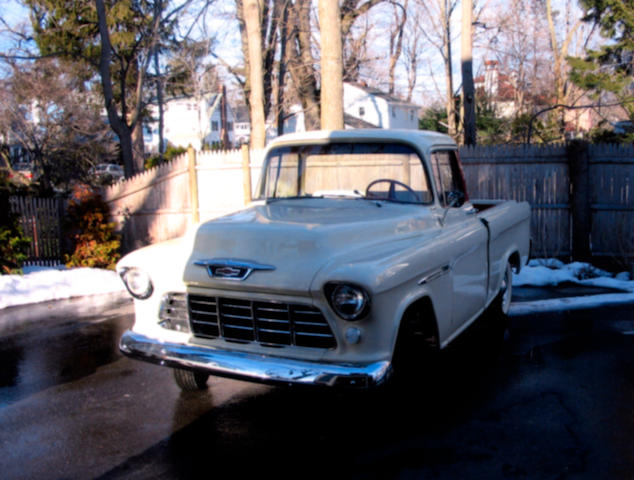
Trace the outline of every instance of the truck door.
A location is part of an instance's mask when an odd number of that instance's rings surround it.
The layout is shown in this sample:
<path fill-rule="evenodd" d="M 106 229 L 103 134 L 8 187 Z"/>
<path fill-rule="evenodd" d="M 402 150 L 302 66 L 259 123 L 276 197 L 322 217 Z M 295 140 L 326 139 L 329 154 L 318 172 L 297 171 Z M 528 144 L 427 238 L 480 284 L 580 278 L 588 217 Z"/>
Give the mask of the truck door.
<path fill-rule="evenodd" d="M 478 314 L 485 305 L 487 278 L 487 231 L 475 214 L 475 210 L 469 203 L 462 173 L 455 150 L 447 149 L 432 152 L 431 158 L 434 180 L 442 209 L 443 221 L 443 236 L 449 256 L 450 274 L 452 278 L 452 326 L 454 330 L 458 328 Z"/>

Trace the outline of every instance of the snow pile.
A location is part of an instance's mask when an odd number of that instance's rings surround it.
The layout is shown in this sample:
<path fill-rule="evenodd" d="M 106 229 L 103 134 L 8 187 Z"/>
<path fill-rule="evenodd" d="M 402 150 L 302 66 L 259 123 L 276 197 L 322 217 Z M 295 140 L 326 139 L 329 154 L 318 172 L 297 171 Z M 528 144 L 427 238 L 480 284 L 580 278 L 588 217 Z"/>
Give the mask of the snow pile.
<path fill-rule="evenodd" d="M 626 271 L 613 276 L 608 272 L 597 268 L 587 263 L 577 262 L 566 264 L 556 259 L 535 259 L 529 261 L 528 265 L 523 267 L 519 274 L 513 274 L 513 286 L 553 287 L 564 283 L 571 283 L 581 285 L 608 288 L 630 292 L 634 292 L 634 281 L 630 281 L 629 275 Z"/>
<path fill-rule="evenodd" d="M 35 303 L 51 300 L 64 299 L 74 297 L 119 292 L 125 289 L 121 280 L 114 271 L 107 270 L 86 268 L 67 269 L 63 268 L 24 268 L 25 275 L 0 275 L 0 309 L 11 306 Z"/>
<path fill-rule="evenodd" d="M 634 281 L 630 280 L 630 276 L 626 271 L 613 276 L 614 275 L 586 263 L 576 262 L 567 264 L 555 259 L 537 259 L 529 261 L 528 265 L 522 268 L 520 274 L 513 274 L 513 287 L 555 287 L 562 284 L 574 284 L 585 286 L 598 287 L 622 291 L 624 293 L 605 293 L 593 295 L 550 299 L 516 303 L 511 304 L 510 315 L 524 315 L 533 313 L 593 308 L 634 303 Z"/>

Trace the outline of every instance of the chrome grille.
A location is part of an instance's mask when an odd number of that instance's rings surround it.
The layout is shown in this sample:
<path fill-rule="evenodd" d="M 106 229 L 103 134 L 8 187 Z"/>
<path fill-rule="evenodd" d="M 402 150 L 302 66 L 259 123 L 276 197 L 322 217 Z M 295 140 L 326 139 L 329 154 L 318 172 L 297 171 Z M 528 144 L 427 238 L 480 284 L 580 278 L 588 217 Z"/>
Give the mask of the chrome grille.
<path fill-rule="evenodd" d="M 189 294 L 188 299 L 188 306 L 191 329 L 194 336 L 202 338 L 222 338 L 226 340 L 243 343 L 254 342 L 271 346 L 283 346 L 292 345 L 317 348 L 335 348 L 336 341 L 328 324 L 319 309 L 305 305 L 223 298 Z"/>

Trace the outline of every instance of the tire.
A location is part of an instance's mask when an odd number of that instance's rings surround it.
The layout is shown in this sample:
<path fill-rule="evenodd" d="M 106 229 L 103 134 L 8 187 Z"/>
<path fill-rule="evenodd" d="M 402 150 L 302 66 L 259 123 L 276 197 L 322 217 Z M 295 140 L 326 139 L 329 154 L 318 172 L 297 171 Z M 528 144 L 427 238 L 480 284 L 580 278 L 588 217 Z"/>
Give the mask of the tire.
<path fill-rule="evenodd" d="M 401 390 L 410 391 L 420 384 L 420 379 L 425 379 L 426 384 L 434 381 L 434 376 L 437 370 L 438 355 L 439 351 L 437 332 L 423 321 L 425 317 L 429 318 L 431 310 L 427 309 L 413 311 L 405 316 L 401 324 L 398 335 L 392 360 L 393 373 L 388 383 L 388 388 L 392 390 Z"/>
<path fill-rule="evenodd" d="M 207 381 L 210 375 L 202 372 L 179 369 L 173 369 L 174 380 L 179 387 L 184 391 L 198 391 L 207 389 Z"/>

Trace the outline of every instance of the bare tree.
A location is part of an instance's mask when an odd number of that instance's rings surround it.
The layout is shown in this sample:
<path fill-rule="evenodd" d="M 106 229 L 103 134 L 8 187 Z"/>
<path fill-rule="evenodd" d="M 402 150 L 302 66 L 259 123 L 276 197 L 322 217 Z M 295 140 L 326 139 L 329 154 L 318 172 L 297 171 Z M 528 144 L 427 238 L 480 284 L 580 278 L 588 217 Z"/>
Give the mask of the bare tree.
<path fill-rule="evenodd" d="M 116 159 L 116 142 L 109 128 L 101 119 L 101 99 L 80 86 L 83 80 L 65 63 L 54 59 L 41 59 L 30 63 L 12 64 L 10 73 L 0 81 L 0 130 L 6 143 L 19 146 L 33 162 L 36 170 L 42 173 L 41 181 L 45 189 L 54 186 L 67 186 L 72 180 L 80 178 L 97 162 Z"/>
<path fill-rule="evenodd" d="M 419 67 L 421 63 L 423 48 L 423 17 L 421 8 L 415 3 L 410 4 L 409 20 L 405 26 L 403 53 L 403 59 L 405 68 L 407 72 L 407 91 L 406 98 L 408 102 L 412 102 L 413 93 L 418 80 Z"/>
<path fill-rule="evenodd" d="M 450 135 L 455 136 L 457 131 L 456 124 L 456 117 L 453 80 L 452 55 L 452 40 L 451 19 L 457 5 L 457 0 L 433 0 L 427 1 L 419 0 L 419 3 L 425 12 L 429 24 L 427 29 L 422 30 L 426 38 L 438 51 L 443 61 L 445 77 L 445 85 L 446 95 L 445 104 L 448 120 L 448 129 Z"/>
<path fill-rule="evenodd" d="M 407 18 L 408 0 L 405 0 L 403 5 L 397 3 L 393 3 L 394 27 L 390 32 L 389 53 L 389 71 L 388 75 L 389 81 L 389 94 L 395 94 L 395 76 L 397 63 L 400 59 L 403 47 L 403 39 Z"/>
<path fill-rule="evenodd" d="M 261 47 L 263 71 L 264 112 L 267 117 L 274 106 L 276 110 L 277 122 L 279 132 L 283 123 L 283 107 L 291 100 L 300 102 L 304 115 L 305 127 L 310 130 L 321 128 L 321 110 L 317 48 L 314 38 L 315 26 L 311 0 L 262 0 L 260 8 Z M 241 32 L 244 68 L 237 68 L 225 65 L 242 86 L 248 103 L 254 76 L 250 74 L 251 67 L 245 18 L 245 0 L 235 0 L 238 20 Z M 344 0 L 341 4 L 340 19 L 342 43 L 359 45 L 350 35 L 354 22 L 361 16 L 383 0 Z M 346 80 L 357 79 L 359 64 L 354 54 L 346 56 L 345 64 Z"/>
<path fill-rule="evenodd" d="M 477 32 L 476 39 L 478 46 L 486 52 L 485 60 L 496 60 L 499 64 L 499 74 L 507 75 L 511 88 L 506 94 L 511 93 L 517 115 L 529 110 L 535 103 L 545 101 L 550 95 L 553 78 L 548 37 L 544 34 L 547 29 L 544 13 L 539 1 L 529 0 L 512 0 L 506 5 L 483 14 L 481 18 L 482 29 Z"/>
<path fill-rule="evenodd" d="M 564 39 L 560 42 L 557 37 L 557 30 L 554 19 L 551 0 L 545 0 L 546 8 L 546 14 L 553 58 L 554 89 L 555 93 L 555 103 L 564 103 L 566 93 L 565 86 L 566 82 L 564 68 L 566 64 L 566 58 L 568 55 L 568 51 L 570 44 L 574 38 L 575 32 L 581 24 L 581 19 L 579 19 L 569 28 L 562 32 Z"/>

